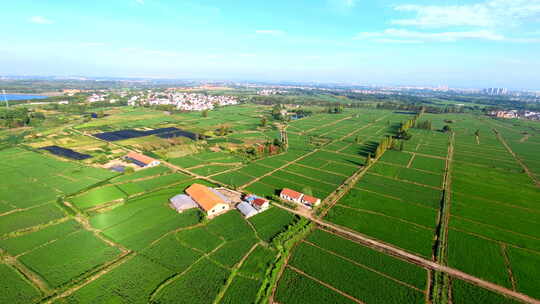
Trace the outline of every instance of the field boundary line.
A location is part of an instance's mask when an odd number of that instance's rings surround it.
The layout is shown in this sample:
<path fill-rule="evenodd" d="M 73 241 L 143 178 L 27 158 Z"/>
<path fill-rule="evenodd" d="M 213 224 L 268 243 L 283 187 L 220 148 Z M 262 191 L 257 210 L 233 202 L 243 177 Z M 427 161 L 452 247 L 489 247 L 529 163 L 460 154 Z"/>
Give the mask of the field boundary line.
<path fill-rule="evenodd" d="M 460 216 L 454 215 L 450 216 L 454 217 L 473 223 L 478 225 L 485 226 L 497 229 L 508 233 L 527 238 L 535 240 L 540 241 L 540 238 L 538 237 L 533 236 L 510 230 L 496 226 L 480 222 L 467 218 Z"/>
<path fill-rule="evenodd" d="M 335 206 L 340 206 L 340 207 L 348 209 L 353 210 L 359 213 L 367 213 L 376 215 L 392 219 L 408 224 L 415 226 L 419 228 L 425 229 L 430 231 L 435 230 L 431 227 L 432 228 L 423 225 L 412 222 L 409 221 L 404 219 L 374 211 L 360 208 L 356 208 L 348 206 L 339 203 L 339 202 L 334 205 Z"/>
<path fill-rule="evenodd" d="M 446 157 L 437 156 L 423 153 L 417 152 L 415 152 L 403 150 L 402 152 L 404 152 L 410 154 L 416 154 L 417 156 L 421 156 L 429 158 L 433 158 L 442 160 L 446 160 Z"/>
<path fill-rule="evenodd" d="M 319 249 L 340 258 L 360 267 L 375 273 L 398 283 L 405 286 L 418 291 L 424 294 L 426 294 L 426 290 L 422 290 L 415 286 L 411 285 L 408 283 L 402 281 L 389 275 L 381 272 L 361 263 L 347 257 L 341 255 L 335 252 L 325 248 L 319 246 L 309 241 L 304 240 L 301 242 L 303 242 Z"/>
<path fill-rule="evenodd" d="M 472 235 L 479 238 L 495 243 L 500 244 L 504 244 L 507 246 L 531 252 L 535 254 L 540 254 L 540 251 L 528 248 L 522 247 L 519 246 L 514 244 L 502 241 L 487 237 L 478 233 L 469 231 L 454 227 L 450 227 L 449 229 Z"/>
<path fill-rule="evenodd" d="M 319 151 L 323 150 L 324 146 L 323 146 L 305 154 L 269 172 L 263 175 L 258 177 L 247 183 L 238 188 L 241 190 L 243 190 L 251 185 L 264 178 L 271 175 L 276 172 L 289 166 L 296 163 L 301 160 L 309 156 L 314 154 Z M 341 138 L 339 139 L 330 141 L 327 145 L 337 141 L 341 140 Z M 372 124 L 376 123 L 379 120 L 389 115 L 386 115 L 373 122 Z M 362 127 L 364 128 L 370 125 L 371 124 L 366 125 Z M 344 138 L 345 138 L 350 135 L 350 134 L 343 137 Z M 355 131 L 355 132 L 360 130 L 360 129 Z"/>
<path fill-rule="evenodd" d="M 540 187 L 540 182 L 536 177 L 525 164 L 516 154 L 507 143 L 500 133 L 494 128 L 493 130 L 499 140 L 507 150 L 514 158 L 517 163 L 522 167 L 526 174 L 530 177 L 537 187 Z"/>
<path fill-rule="evenodd" d="M 350 295 L 336 288 L 331 285 L 316 278 L 312 276 L 293 266 L 287 264 L 286 268 L 287 267 L 291 269 L 301 275 L 325 287 L 330 289 L 335 292 L 355 302 L 361 304 L 365 304 L 367 303 L 361 301 Z"/>
<path fill-rule="evenodd" d="M 445 163 L 445 168 L 443 178 L 443 184 L 441 196 L 440 207 L 438 212 L 437 225 L 435 231 L 435 238 L 432 251 L 432 260 L 442 265 L 446 265 L 446 260 L 449 224 L 451 215 L 452 185 L 452 168 L 454 153 L 455 134 L 454 131 L 448 139 L 447 155 Z M 431 271 L 431 276 L 429 281 L 430 285 L 428 287 L 430 300 L 445 302 L 446 298 L 451 292 L 449 285 L 450 280 L 447 274 L 440 272 Z"/>
<path fill-rule="evenodd" d="M 272 287 L 272 291 L 269 298 L 269 304 L 276 304 L 278 303 L 274 301 L 275 297 L 276 291 L 281 280 L 284 272 L 286 268 L 288 265 L 290 259 L 294 253 L 294 251 L 298 245 L 301 241 L 296 241 L 293 245 L 289 250 L 287 256 L 286 256 L 282 266 L 276 278 L 276 280 L 274 286 Z"/>
<path fill-rule="evenodd" d="M 1 259 L 4 263 L 10 266 L 21 275 L 35 288 L 40 292 L 42 296 L 51 294 L 54 290 L 40 274 L 36 272 L 29 268 L 13 256 L 9 255 L 0 248 L 0 253 L 3 255 Z"/>
<path fill-rule="evenodd" d="M 411 168 L 412 163 L 416 156 L 416 152 L 412 153 L 412 156 L 409 161 L 406 167 L 407 168 Z"/>
<path fill-rule="evenodd" d="M 341 173 L 337 173 L 335 172 L 313 167 L 301 164 L 297 163 L 299 164 L 295 164 L 295 165 L 303 167 L 309 169 L 323 172 L 340 176 L 344 177 L 348 177 L 350 176 Z"/>
<path fill-rule="evenodd" d="M 509 258 L 506 244 L 500 244 L 501 252 L 502 256 L 503 255 L 505 262 L 505 266 L 506 266 L 510 281 L 511 282 L 512 288 L 515 291 L 517 291 L 517 286 L 515 278 L 513 274 L 513 272 Z"/>
<path fill-rule="evenodd" d="M 177 280 L 185 274 L 190 270 L 198 263 L 202 260 L 206 258 L 212 263 L 216 264 L 216 266 L 221 267 L 222 267 L 214 262 L 214 260 L 209 258 L 209 254 L 210 255 L 222 247 L 226 242 L 223 242 L 211 251 L 203 254 L 195 261 L 185 269 L 182 272 L 173 274 L 172 276 L 166 279 L 162 282 L 149 294 L 148 298 L 150 302 L 152 302 L 155 296 L 163 289 Z"/>
<path fill-rule="evenodd" d="M 540 211 L 526 207 L 521 206 L 493 200 L 478 196 L 472 195 L 465 193 L 457 191 L 453 192 L 463 196 L 464 196 L 479 200 L 498 205 L 503 205 L 505 206 L 523 210 L 526 211 L 540 214 Z"/>
<path fill-rule="evenodd" d="M 224 286 L 223 285 L 220 291 L 216 296 L 213 302 L 213 304 L 218 304 L 221 300 L 229 288 L 235 277 L 240 274 L 238 272 L 241 267 L 245 261 L 249 256 L 255 249 L 259 244 L 257 241 L 250 249 L 242 258 L 237 264 L 232 267 L 230 276 L 228 278 Z"/>
<path fill-rule="evenodd" d="M 421 187 L 423 187 L 435 190 L 442 191 L 443 189 L 443 187 L 437 187 L 424 184 L 399 178 L 395 177 L 386 176 L 378 173 L 372 172 L 369 173 L 372 175 L 373 175 L 389 179 L 394 180 L 400 182 L 411 184 Z"/>
<path fill-rule="evenodd" d="M 342 234 L 347 238 L 378 251 L 423 267 L 446 273 L 451 276 L 468 282 L 481 287 L 519 300 L 523 302 L 534 304 L 540 304 L 540 300 L 531 297 L 522 293 L 516 292 L 505 287 L 484 280 L 456 269 L 436 263 L 430 260 L 384 242 L 371 238 L 360 233 L 343 227 L 332 224 L 309 215 L 307 215 L 287 207 L 276 204 L 278 207 L 308 219 L 319 225 Z"/>
<path fill-rule="evenodd" d="M 434 175 L 439 175 L 442 177 L 443 174 L 435 173 L 436 172 L 421 169 L 412 167 L 409 168 L 405 166 L 398 164 L 389 162 L 382 160 L 377 161 L 379 162 L 386 165 L 397 167 L 405 169 L 409 169 L 418 171 Z M 413 153 L 416 154 L 416 153 L 417 152 Z"/>
<path fill-rule="evenodd" d="M 427 208 L 433 210 L 438 210 L 438 208 L 432 207 L 429 206 L 429 205 L 417 202 L 410 201 L 404 200 L 401 198 L 395 197 L 387 194 L 383 194 L 375 191 L 364 188 L 354 186 L 351 190 L 354 189 L 354 190 L 363 191 L 381 196 L 391 199 L 397 200 L 407 204 L 412 204 L 416 206 L 421 207 Z"/>
<path fill-rule="evenodd" d="M 60 293 L 56 294 L 49 298 L 44 299 L 39 303 L 45 303 L 49 304 L 58 299 L 67 297 L 71 295 L 78 290 L 84 287 L 123 264 L 135 256 L 137 255 L 132 252 L 124 253 L 114 260 L 106 264 L 99 270 L 95 273 L 89 276 L 84 278 L 80 281 L 74 286 Z"/>

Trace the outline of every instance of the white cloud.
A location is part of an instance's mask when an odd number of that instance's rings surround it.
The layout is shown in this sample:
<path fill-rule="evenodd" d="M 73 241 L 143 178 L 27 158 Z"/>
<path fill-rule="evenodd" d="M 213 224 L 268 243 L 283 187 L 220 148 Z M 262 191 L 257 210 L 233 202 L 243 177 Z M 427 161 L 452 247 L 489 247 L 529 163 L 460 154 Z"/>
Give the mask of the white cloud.
<path fill-rule="evenodd" d="M 52 24 L 53 22 L 53 21 L 41 16 L 34 16 L 29 19 L 30 22 L 38 24 Z"/>
<path fill-rule="evenodd" d="M 436 27 L 461 26 L 470 26 L 485 27 L 518 25 L 522 23 L 540 18 L 540 0 L 488 0 L 477 4 L 455 5 L 416 5 L 412 4 L 395 6 L 394 9 L 401 12 L 408 12 L 416 14 L 413 18 L 392 20 L 393 24 L 405 26 Z"/>
<path fill-rule="evenodd" d="M 455 42 L 461 40 L 468 40 L 472 39 L 477 40 L 481 40 L 500 41 L 505 40 L 504 36 L 487 30 L 471 31 L 447 32 L 434 32 L 436 33 L 414 31 L 399 29 L 388 29 L 381 32 L 366 32 L 358 34 L 354 39 L 372 39 L 377 42 L 396 43 L 422 43 L 427 41 L 446 42 Z"/>
<path fill-rule="evenodd" d="M 141 5 L 144 5 L 145 1 L 144 3 L 144 0 L 135 0 L 135 2 Z"/>
<path fill-rule="evenodd" d="M 284 34 L 284 32 L 280 30 L 256 30 L 255 32 L 256 34 L 269 35 L 280 35 Z"/>

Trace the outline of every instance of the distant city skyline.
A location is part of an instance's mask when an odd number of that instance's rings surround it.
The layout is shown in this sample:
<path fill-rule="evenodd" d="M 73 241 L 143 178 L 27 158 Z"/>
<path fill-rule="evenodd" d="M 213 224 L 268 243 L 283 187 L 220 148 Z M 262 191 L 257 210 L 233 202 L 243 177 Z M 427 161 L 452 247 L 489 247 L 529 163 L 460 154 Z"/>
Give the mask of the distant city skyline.
<path fill-rule="evenodd" d="M 227 1 L 208 0 L 192 1 L 152 0 L 82 1 L 50 0 L 39 1 L 19 0 L 0 3 L 3 44 L 0 48 L 0 75 L 17 75 L 111 77 L 278 81 L 358 83 L 368 85 L 444 86 L 470 88 L 500 88 L 540 90 L 540 0 L 450 0 L 446 1 L 402 0 L 357 1 L 353 0 L 243 1 L 239 0 Z"/>

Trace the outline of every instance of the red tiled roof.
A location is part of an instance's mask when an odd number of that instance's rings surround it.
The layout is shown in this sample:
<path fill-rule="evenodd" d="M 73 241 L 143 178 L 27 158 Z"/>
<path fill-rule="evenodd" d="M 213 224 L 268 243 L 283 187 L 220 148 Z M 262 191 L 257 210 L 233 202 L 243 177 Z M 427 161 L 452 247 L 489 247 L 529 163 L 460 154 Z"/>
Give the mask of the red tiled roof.
<path fill-rule="evenodd" d="M 316 204 L 318 200 L 319 199 L 308 195 L 304 195 L 303 199 L 304 201 L 309 203 L 312 204 Z"/>
<path fill-rule="evenodd" d="M 296 191 L 286 188 L 284 188 L 281 192 L 282 195 L 285 195 L 293 199 L 301 199 L 299 198 L 303 195 L 302 194 Z"/>
<path fill-rule="evenodd" d="M 268 202 L 268 201 L 261 198 L 255 198 L 257 199 L 253 200 L 253 204 L 258 205 L 256 206 L 261 206 Z"/>
<path fill-rule="evenodd" d="M 135 152 L 130 152 L 126 155 L 129 159 L 130 158 L 145 164 L 147 165 L 156 160 L 154 159 L 149 157 Z"/>

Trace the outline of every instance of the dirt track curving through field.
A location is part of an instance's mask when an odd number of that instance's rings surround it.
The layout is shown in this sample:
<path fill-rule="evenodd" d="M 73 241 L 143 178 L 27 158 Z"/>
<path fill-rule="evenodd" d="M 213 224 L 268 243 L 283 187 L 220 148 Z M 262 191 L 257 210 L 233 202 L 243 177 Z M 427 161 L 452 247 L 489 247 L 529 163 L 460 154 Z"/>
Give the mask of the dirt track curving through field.
<path fill-rule="evenodd" d="M 523 169 L 528 176 L 532 179 L 537 187 L 540 187 L 540 182 L 536 177 L 530 170 L 526 165 L 516 154 L 507 143 L 503 137 L 501 135 L 496 129 L 493 129 L 496 135 L 499 140 L 507 150 L 513 157 Z"/>
<path fill-rule="evenodd" d="M 368 247 L 429 269 L 442 272 L 447 274 L 454 278 L 460 279 L 481 287 L 491 290 L 504 295 L 527 303 L 540 304 L 540 300 L 535 299 L 526 295 L 484 280 L 453 268 L 439 264 L 423 257 L 418 256 L 404 250 L 377 240 L 372 239 L 357 232 L 323 221 L 312 216 L 308 215 L 278 204 L 274 204 L 275 206 L 296 214 L 307 218 L 322 227 Z"/>

